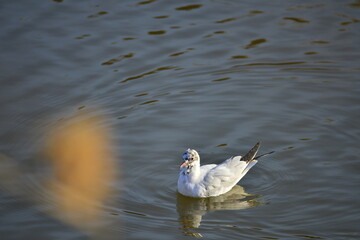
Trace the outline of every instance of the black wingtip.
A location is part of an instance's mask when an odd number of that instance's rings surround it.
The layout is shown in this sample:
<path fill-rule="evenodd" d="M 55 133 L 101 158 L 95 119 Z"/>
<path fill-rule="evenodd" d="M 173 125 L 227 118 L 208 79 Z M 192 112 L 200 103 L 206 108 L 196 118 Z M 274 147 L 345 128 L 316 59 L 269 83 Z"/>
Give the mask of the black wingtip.
<path fill-rule="evenodd" d="M 247 163 L 254 159 L 254 158 L 258 151 L 260 147 L 260 142 L 259 142 L 257 143 L 256 143 L 254 147 L 246 154 L 242 157 L 240 161 L 245 161 Z"/>

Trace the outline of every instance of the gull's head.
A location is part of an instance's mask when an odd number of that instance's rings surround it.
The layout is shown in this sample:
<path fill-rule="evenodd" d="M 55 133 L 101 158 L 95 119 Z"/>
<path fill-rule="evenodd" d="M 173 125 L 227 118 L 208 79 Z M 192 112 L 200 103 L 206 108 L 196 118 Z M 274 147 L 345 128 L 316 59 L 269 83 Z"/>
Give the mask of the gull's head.
<path fill-rule="evenodd" d="M 199 155 L 196 150 L 192 149 L 187 149 L 187 151 L 183 154 L 182 159 L 183 157 L 184 163 L 179 167 L 181 168 L 189 166 L 193 166 L 195 164 L 199 164 L 200 159 Z"/>

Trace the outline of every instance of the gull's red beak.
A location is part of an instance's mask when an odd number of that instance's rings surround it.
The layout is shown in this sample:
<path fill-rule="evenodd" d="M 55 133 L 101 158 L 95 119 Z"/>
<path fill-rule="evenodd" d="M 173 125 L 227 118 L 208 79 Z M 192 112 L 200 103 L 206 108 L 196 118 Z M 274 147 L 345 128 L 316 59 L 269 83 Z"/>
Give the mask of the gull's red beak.
<path fill-rule="evenodd" d="M 189 166 L 189 161 L 185 161 L 180 167 L 180 169 L 187 166 L 188 164 Z"/>

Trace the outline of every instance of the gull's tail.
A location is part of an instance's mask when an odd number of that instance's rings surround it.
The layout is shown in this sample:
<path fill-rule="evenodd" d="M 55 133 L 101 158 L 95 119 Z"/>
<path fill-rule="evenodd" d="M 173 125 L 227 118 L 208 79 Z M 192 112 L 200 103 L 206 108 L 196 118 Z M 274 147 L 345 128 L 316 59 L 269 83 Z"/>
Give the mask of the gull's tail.
<path fill-rule="evenodd" d="M 254 156 L 256 155 L 258 151 L 260 146 L 260 142 L 259 142 L 243 157 L 242 157 L 240 161 L 245 161 L 247 164 L 246 168 L 242 171 L 243 176 L 244 175 L 258 162 L 257 160 L 262 157 L 273 153 L 276 151 L 273 151 L 260 155 L 256 157 Z"/>

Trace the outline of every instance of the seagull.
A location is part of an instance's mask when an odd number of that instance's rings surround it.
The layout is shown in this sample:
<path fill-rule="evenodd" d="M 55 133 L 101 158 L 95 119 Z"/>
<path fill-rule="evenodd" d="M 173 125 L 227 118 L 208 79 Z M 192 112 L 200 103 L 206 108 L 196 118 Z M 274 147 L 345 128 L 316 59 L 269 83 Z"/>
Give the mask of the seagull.
<path fill-rule="evenodd" d="M 198 198 L 215 197 L 230 191 L 258 161 L 256 160 L 261 157 L 273 153 L 271 152 L 255 157 L 260 147 L 259 141 L 245 156 L 238 156 L 232 157 L 219 164 L 211 164 L 200 166 L 200 157 L 197 151 L 193 149 L 189 149 L 184 153 L 182 157 L 184 161 L 180 167 L 180 171 L 178 181 L 178 192 L 183 195 L 190 197 Z"/>

